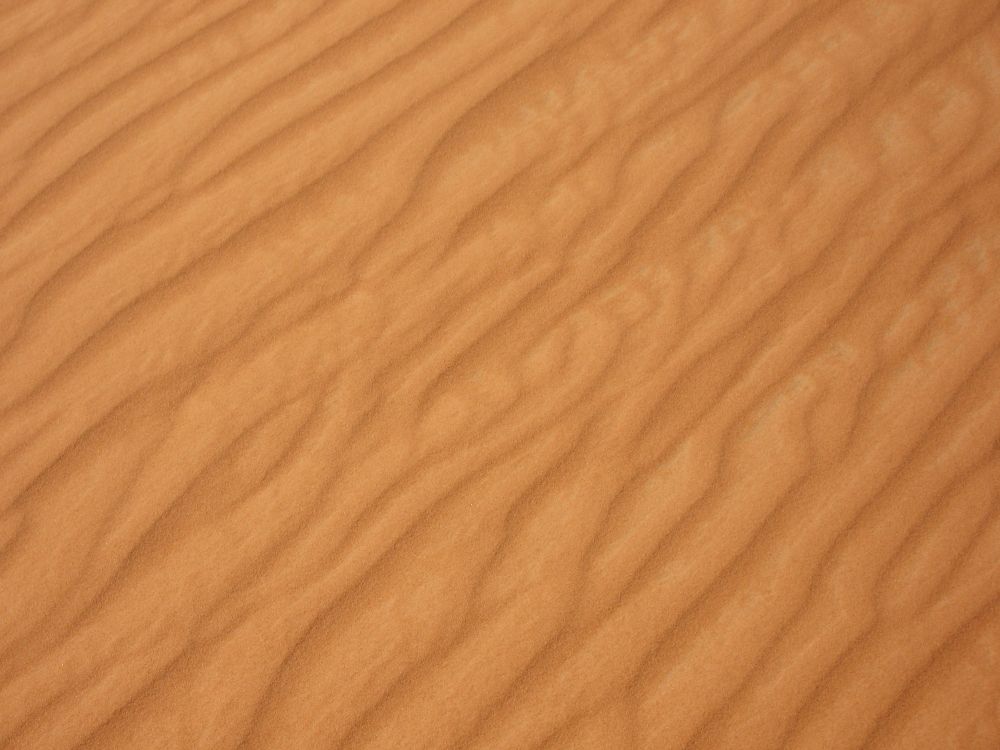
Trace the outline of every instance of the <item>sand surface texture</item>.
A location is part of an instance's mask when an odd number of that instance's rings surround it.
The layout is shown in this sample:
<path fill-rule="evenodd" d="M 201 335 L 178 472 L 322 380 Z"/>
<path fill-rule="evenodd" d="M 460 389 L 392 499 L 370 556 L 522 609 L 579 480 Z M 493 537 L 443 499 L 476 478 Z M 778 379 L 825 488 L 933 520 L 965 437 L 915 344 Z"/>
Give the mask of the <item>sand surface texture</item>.
<path fill-rule="evenodd" d="M 806 749 L 997 750 L 1000 734 L 1000 2 L 990 0 L 0 0 L 0 746 L 14 750 L 113 748 L 753 750 Z"/>

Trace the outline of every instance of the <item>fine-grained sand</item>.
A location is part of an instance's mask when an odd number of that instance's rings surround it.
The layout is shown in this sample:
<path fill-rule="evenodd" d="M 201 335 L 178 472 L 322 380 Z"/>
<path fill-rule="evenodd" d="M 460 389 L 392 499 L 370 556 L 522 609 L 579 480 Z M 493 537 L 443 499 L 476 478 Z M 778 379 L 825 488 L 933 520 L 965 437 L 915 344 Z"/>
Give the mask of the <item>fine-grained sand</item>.
<path fill-rule="evenodd" d="M 754 750 L 793 749 L 998 750 L 1000 732 L 1000 0 L 0 0 L 0 747 L 21 750 L 112 748 Z"/>

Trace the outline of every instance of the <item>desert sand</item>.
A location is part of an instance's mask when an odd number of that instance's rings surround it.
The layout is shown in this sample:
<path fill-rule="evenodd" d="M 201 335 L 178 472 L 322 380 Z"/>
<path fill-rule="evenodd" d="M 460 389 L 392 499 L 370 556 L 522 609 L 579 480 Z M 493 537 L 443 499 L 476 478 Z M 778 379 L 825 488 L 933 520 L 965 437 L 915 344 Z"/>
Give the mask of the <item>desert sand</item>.
<path fill-rule="evenodd" d="M 0 0 L 0 748 L 118 748 L 751 750 L 804 749 L 997 750 L 1000 734 L 1000 2 L 993 0 Z"/>

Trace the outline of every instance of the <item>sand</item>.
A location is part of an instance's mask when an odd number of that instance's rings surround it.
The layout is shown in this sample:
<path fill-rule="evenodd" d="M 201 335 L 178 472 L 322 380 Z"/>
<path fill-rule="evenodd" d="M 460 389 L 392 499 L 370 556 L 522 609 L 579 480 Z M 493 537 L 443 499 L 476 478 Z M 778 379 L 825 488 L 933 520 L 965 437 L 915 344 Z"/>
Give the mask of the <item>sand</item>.
<path fill-rule="evenodd" d="M 808 749 L 997 750 L 1000 734 L 1000 2 L 984 0 L 9 0 L 0 3 L 0 746 L 13 749 L 112 748 Z"/>

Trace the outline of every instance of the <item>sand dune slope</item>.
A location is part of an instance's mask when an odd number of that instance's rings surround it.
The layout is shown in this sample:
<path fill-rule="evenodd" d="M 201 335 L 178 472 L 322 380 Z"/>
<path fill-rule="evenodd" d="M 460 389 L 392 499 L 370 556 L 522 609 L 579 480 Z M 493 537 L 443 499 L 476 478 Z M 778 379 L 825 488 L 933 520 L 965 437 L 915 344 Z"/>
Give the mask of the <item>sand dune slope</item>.
<path fill-rule="evenodd" d="M 0 747 L 20 750 L 82 748 L 820 749 L 997 750 L 1000 726 L 1000 0 L 0 0 Z"/>

